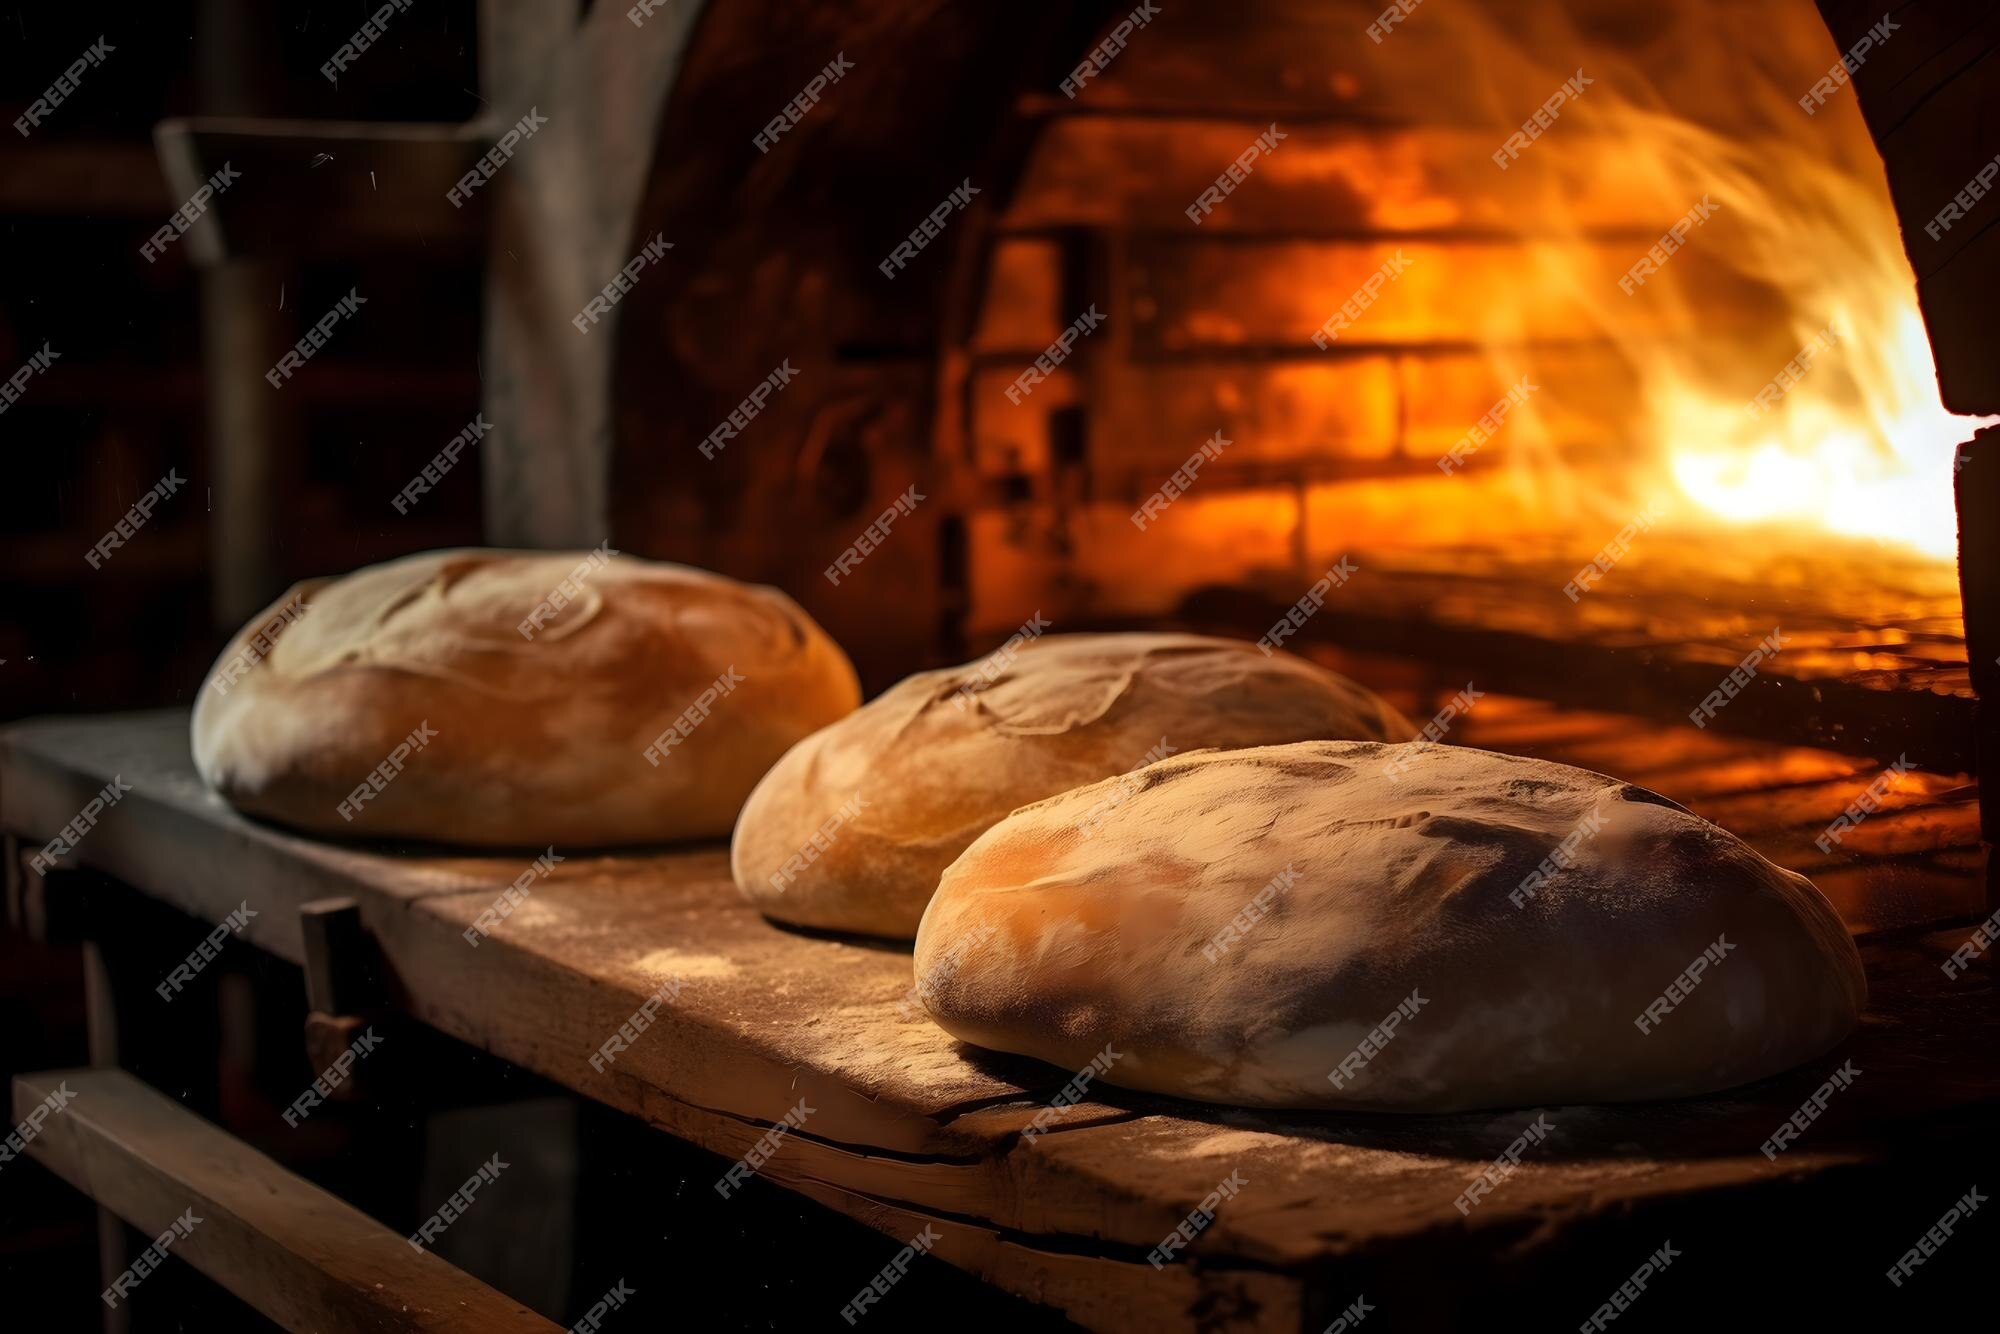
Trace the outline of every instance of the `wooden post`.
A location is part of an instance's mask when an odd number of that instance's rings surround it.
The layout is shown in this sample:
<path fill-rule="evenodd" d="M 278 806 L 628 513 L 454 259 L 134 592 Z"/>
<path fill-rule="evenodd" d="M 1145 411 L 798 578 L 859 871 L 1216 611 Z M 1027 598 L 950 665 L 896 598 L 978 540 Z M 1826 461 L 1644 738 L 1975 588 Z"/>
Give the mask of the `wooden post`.
<path fill-rule="evenodd" d="M 86 1014 L 87 1052 L 93 1069 L 115 1072 L 118 1064 L 118 1009 L 114 971 L 100 940 L 88 939 L 82 945 Z M 100 1284 L 108 1289 L 132 1260 L 123 1221 L 114 1210 L 99 1204 L 96 1219 L 99 1255 Z M 101 1325 L 105 1334 L 127 1334 L 131 1327 L 130 1305 L 106 1308 Z"/>
<path fill-rule="evenodd" d="M 269 259 L 223 258 L 215 222 L 189 236 L 190 255 L 199 266 L 199 307 L 204 370 L 210 506 L 211 614 L 218 628 L 234 629 L 267 605 L 280 590 L 276 556 L 275 470 L 293 451 L 298 428 L 292 402 L 273 393 L 261 377 L 287 342 L 290 317 L 276 308 L 282 276 Z M 212 115 L 249 116 L 267 108 L 271 91 L 268 73 L 280 66 L 260 45 L 271 26 L 251 0 L 203 0 L 196 10 L 196 90 L 201 112 Z M 188 155 L 161 154 L 175 201 L 188 198 L 206 174 Z"/>
<path fill-rule="evenodd" d="M 315 1071 L 325 1069 L 372 1025 L 389 1023 L 380 978 L 379 953 L 362 922 L 359 904 L 351 896 L 310 901 L 300 907 L 308 1010 L 304 1031 L 308 1062 Z M 367 1076 L 358 1067 L 332 1089 L 331 1097 L 342 1102 L 364 1101 L 367 1093 Z"/>

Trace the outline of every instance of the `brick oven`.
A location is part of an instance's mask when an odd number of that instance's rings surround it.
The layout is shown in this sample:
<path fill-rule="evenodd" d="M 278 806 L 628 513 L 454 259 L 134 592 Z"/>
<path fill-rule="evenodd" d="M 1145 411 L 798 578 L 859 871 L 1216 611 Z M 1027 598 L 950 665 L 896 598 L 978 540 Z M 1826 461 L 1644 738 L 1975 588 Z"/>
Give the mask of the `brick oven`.
<path fill-rule="evenodd" d="M 1059 629 L 1171 624 L 1257 638 L 1309 603 L 1286 647 L 1403 682 L 1425 716 L 1466 686 L 1681 726 L 1774 631 L 1782 648 L 1695 721 L 1701 734 L 1809 746 L 1892 767 L 1929 819 L 1960 830 L 1976 735 L 1952 538 L 1952 451 L 1979 423 L 1946 410 L 1899 233 L 1896 146 L 1888 182 L 1864 112 L 1870 76 L 1919 68 L 1976 22 L 1940 5 L 1883 38 L 1829 6 L 1844 51 L 1867 38 L 1856 89 L 1826 79 L 1828 26 L 1811 6 L 1566 4 L 1499 19 L 1486 9 L 1306 3 L 1175 11 L 1079 6 L 1025 20 L 905 6 L 860 41 L 846 14 L 806 17 L 785 70 L 803 86 L 843 42 L 853 65 L 743 174 L 726 144 L 758 134 L 765 107 L 739 100 L 728 75 L 764 35 L 754 17 L 717 14 L 692 33 L 633 234 L 674 238 L 687 264 L 629 299 L 614 373 L 608 527 L 621 546 L 781 583 L 852 649 L 870 684 L 989 648 L 1037 616 Z M 1882 922 L 1969 913 L 1982 898 L 1946 833 L 1889 844 L 1906 895 Z M 822 571 L 881 516 L 885 552 L 835 584 Z M 1991 410 L 1964 369 L 1954 409 Z M 768 227 L 722 226 L 753 200 Z M 907 267 L 884 260 L 934 230 Z"/>

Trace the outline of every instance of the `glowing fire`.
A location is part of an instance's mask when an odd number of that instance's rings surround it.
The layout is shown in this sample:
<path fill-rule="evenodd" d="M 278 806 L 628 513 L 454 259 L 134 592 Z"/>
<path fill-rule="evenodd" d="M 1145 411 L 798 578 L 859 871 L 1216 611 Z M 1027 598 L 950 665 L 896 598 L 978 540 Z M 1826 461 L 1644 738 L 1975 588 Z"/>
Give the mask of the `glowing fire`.
<path fill-rule="evenodd" d="M 1507 429 L 1523 501 L 1625 515 L 1670 495 L 1668 523 L 1781 525 L 1891 542 L 1940 558 L 1954 553 L 1953 450 L 1982 423 L 1945 410 L 1884 173 L 1851 85 L 1807 116 L 1796 100 L 1839 56 L 1811 0 L 1745 6 L 1705 0 L 1619 12 L 1570 0 L 1503 6 L 1490 1 L 1418 9 L 1374 56 L 1397 115 L 1478 126 L 1497 143 L 1576 72 L 1593 80 L 1496 180 L 1482 169 L 1454 181 L 1434 179 L 1426 206 L 1444 205 L 1456 222 L 1513 231 L 1527 254 L 1516 297 L 1491 314 L 1484 342 L 1501 384 L 1535 368 L 1537 317 L 1553 307 L 1574 308 L 1635 372 L 1636 398 L 1605 430 L 1648 447 L 1607 478 L 1582 475 L 1543 432 L 1535 401 Z M 1639 261 L 1666 229 L 1705 199 L 1714 209 L 1635 291 L 1622 289 L 1604 265 Z M 1612 236 L 1643 218 L 1644 236 Z"/>
<path fill-rule="evenodd" d="M 1669 433 L 1671 472 L 1682 493 L 1712 514 L 1734 521 L 1815 523 L 1844 534 L 1897 541 L 1930 555 L 1951 558 L 1957 545 L 1952 483 L 1954 450 L 1977 423 L 1950 414 L 1937 399 L 1934 360 L 1911 293 L 1903 306 L 1878 383 L 1862 386 L 1867 415 L 1802 387 L 1781 411 L 1752 418 L 1744 404 L 1723 402 L 1686 388 L 1661 402 L 1662 428 Z"/>
<path fill-rule="evenodd" d="M 1715 212 L 1638 292 L 1593 302 L 1608 336 L 1620 343 L 1640 373 L 1644 432 L 1686 504 L 1676 518 L 1685 523 L 1785 524 L 1898 543 L 1946 559 L 1957 548 L 1951 460 L 1979 423 L 1945 410 L 1887 184 L 1852 93 L 1808 119 L 1789 101 L 1780 76 L 1730 70 L 1746 86 L 1752 114 L 1728 132 L 1614 94 L 1590 109 L 1596 151 L 1618 160 L 1592 169 L 1615 171 L 1669 216 L 1696 198 L 1711 200 Z M 1630 332 L 1635 307 L 1666 329 L 1664 342 L 1643 341 Z M 1774 7 L 1804 30 L 1826 40 L 1809 5 Z M 1745 329 L 1743 293 L 1765 314 Z"/>

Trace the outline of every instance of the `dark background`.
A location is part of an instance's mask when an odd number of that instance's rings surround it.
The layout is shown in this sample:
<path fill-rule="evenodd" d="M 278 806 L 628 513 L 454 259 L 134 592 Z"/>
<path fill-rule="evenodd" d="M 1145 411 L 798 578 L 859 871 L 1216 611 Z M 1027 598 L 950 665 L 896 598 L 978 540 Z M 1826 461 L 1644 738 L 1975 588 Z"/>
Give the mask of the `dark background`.
<path fill-rule="evenodd" d="M 336 88 L 317 69 L 375 6 L 353 2 L 305 6 L 169 1 L 146 5 L 0 4 L 0 377 L 48 342 L 61 357 L 0 418 L 0 587 L 0 717 L 187 703 L 232 627 L 220 624 L 211 590 L 212 519 L 206 458 L 199 280 L 183 237 L 150 264 L 139 249 L 179 205 L 154 153 L 153 128 L 163 118 L 207 113 L 459 121 L 476 109 L 471 0 L 416 4 Z M 474 256 L 439 256 L 400 275 L 452 313 L 453 336 L 395 349 L 368 345 L 372 365 L 327 366 L 334 376 L 296 391 L 318 397 L 314 430 L 281 461 L 282 500 L 298 520 L 280 525 L 281 554 L 292 572 L 355 563 L 346 552 L 381 542 L 386 524 L 363 510 L 357 487 L 378 472 L 412 472 L 433 416 L 465 415 L 476 400 L 478 282 Z M 13 1322 L 60 1330 L 96 1328 L 100 1318 L 96 1210 L 38 1166 L 21 1159 L 0 1176 L 0 1276 Z M 86 1063 L 79 948 L 40 948 L 0 928 L 0 1074 Z M 181 1266 L 168 1266 L 132 1303 L 137 1328 L 268 1328 L 250 1312 Z M 84 553 L 171 468 L 186 481 L 135 538 L 94 571 Z M 12 122 L 101 36 L 112 50 L 26 138 Z M 478 471 L 473 459 L 437 498 L 457 540 L 476 540 Z M 181 1073 L 169 1089 L 213 1083 L 217 1052 Z M 219 991 L 192 998 L 179 1022 L 214 1019 Z M 267 300 L 299 302 L 305 276 L 280 275 Z M 150 917 L 176 945 L 199 924 Z M 303 1066 L 296 1027 L 285 1035 Z"/>
<path fill-rule="evenodd" d="M 0 717 L 186 703 L 240 616 L 220 617 L 211 591 L 213 515 L 206 458 L 199 279 L 183 236 L 150 265 L 138 251 L 181 203 L 160 171 L 151 136 L 162 118 L 199 114 L 460 122 L 479 112 L 472 0 L 423 0 L 393 18 L 383 38 L 331 85 L 318 70 L 379 3 L 275 4 L 173 0 L 148 5 L 0 4 L 0 378 L 48 342 L 61 357 L 0 419 L 0 582 Z M 269 267 L 257 276 L 264 300 L 312 320 L 352 285 L 372 294 L 368 337 L 330 344 L 284 392 L 300 410 L 301 439 L 271 441 L 278 585 L 427 547 L 478 542 L 480 477 L 476 448 L 408 520 L 397 517 L 386 501 L 469 420 L 479 404 L 479 255 L 417 251 Z M 84 553 L 172 468 L 188 483 L 162 503 L 141 533 L 93 571 Z M 114 49 L 26 139 L 12 122 L 100 36 Z"/>

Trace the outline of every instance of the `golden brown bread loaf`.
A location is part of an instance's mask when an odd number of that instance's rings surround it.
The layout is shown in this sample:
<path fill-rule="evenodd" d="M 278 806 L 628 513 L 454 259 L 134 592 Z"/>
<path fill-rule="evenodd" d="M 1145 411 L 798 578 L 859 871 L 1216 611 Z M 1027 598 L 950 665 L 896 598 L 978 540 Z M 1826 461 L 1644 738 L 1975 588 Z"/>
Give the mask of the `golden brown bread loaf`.
<path fill-rule="evenodd" d="M 735 883 L 762 911 L 779 920 L 808 926 L 907 938 L 913 935 L 941 871 L 976 837 L 1014 808 L 1177 752 L 1203 747 L 1241 747 L 1313 738 L 1408 739 L 1414 730 L 1391 706 L 1355 683 L 1287 653 L 1268 654 L 1249 642 L 1183 634 L 1077 634 L 1037 638 L 1009 654 L 912 676 L 792 750 L 765 777 L 746 804 L 731 848 Z"/>
<path fill-rule="evenodd" d="M 204 780 L 240 809 L 313 831 L 488 845 L 589 846 L 724 836 L 756 780 L 792 743 L 855 707 L 859 685 L 844 652 L 784 594 L 694 569 L 600 551 L 551 553 L 466 549 L 424 553 L 296 587 L 226 647 L 197 699 L 192 726 L 195 763 Z"/>
<path fill-rule="evenodd" d="M 915 942 L 916 992 L 940 1025 L 965 1041 L 1078 1070 L 1098 1059 L 1110 1084 L 1228 1104 L 1416 1112 L 1681 1097 L 1757 1080 L 1823 1053 L 1853 1030 L 1866 995 L 1859 955 L 1833 909 L 1807 879 L 1771 864 L 1733 836 L 1649 791 L 1566 765 L 1451 746 L 1315 742 L 1179 757 L 1021 809 L 983 835 L 945 873 Z"/>

